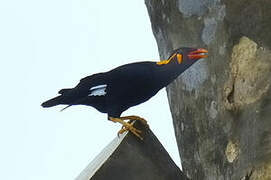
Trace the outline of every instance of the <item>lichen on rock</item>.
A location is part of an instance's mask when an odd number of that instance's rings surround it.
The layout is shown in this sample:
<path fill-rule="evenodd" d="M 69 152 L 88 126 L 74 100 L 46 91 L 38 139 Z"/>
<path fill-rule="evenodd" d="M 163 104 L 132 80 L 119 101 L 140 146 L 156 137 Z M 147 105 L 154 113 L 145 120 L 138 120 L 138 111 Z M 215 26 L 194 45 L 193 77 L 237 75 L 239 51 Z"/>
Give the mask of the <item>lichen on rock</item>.
<path fill-rule="evenodd" d="M 244 105 L 253 103 L 260 99 L 263 94 L 269 89 L 270 83 L 271 54 L 266 50 L 257 47 L 257 44 L 253 41 L 246 37 L 242 37 L 239 43 L 234 46 L 232 51 L 230 67 L 231 72 L 230 73 L 229 79 L 226 83 L 224 88 L 225 100 L 225 105 L 227 109 L 230 109 L 242 107 Z"/>
<path fill-rule="evenodd" d="M 250 178 L 252 180 L 270 180 L 271 178 L 271 164 L 265 164 L 261 166 L 254 170 Z"/>
<path fill-rule="evenodd" d="M 234 142 L 230 140 L 227 145 L 226 149 L 225 150 L 225 154 L 228 161 L 228 162 L 232 163 L 238 156 L 240 152 L 238 145 L 238 143 L 236 142 Z"/>

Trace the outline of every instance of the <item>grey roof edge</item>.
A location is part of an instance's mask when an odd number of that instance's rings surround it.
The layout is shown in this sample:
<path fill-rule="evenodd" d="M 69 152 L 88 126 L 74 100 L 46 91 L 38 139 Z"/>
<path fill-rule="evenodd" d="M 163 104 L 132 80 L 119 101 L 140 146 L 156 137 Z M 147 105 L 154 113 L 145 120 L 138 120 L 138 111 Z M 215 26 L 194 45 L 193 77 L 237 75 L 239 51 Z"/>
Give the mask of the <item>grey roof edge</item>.
<path fill-rule="evenodd" d="M 127 132 L 126 132 L 116 137 L 100 152 L 87 166 L 75 179 L 76 180 L 89 180 L 104 163 L 111 155 L 119 145 L 127 134 Z"/>

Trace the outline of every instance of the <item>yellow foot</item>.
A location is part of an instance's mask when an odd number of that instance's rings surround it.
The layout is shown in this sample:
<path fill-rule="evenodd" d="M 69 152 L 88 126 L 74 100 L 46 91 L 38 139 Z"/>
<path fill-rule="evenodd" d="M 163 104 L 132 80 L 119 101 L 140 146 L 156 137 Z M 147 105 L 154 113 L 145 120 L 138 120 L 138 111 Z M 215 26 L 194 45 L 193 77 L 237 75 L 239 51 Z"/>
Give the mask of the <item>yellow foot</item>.
<path fill-rule="evenodd" d="M 128 116 L 120 117 L 120 119 L 125 120 L 129 120 L 128 124 L 129 123 L 130 124 L 134 121 L 139 121 L 144 125 L 147 127 L 149 127 L 149 125 L 148 125 L 146 120 L 145 119 L 138 116 L 137 116 L 131 115 L 133 116 Z M 127 132 L 127 128 L 124 126 L 122 126 L 121 130 L 117 133 L 120 134 L 121 134 L 125 132 L 126 130 Z"/>
<path fill-rule="evenodd" d="M 131 122 L 126 122 L 120 118 L 117 118 L 109 117 L 109 121 L 110 120 L 114 122 L 118 122 L 122 124 L 123 125 L 121 129 L 118 133 L 118 135 L 124 133 L 125 131 L 129 131 L 142 140 L 144 139 L 140 136 L 141 131 L 137 129 L 132 126 Z"/>
<path fill-rule="evenodd" d="M 148 127 L 150 126 L 148 125 L 146 120 L 145 119 L 138 116 L 131 115 L 133 116 L 128 116 L 120 117 L 120 119 L 125 120 L 130 120 L 139 121 L 144 125 Z"/>

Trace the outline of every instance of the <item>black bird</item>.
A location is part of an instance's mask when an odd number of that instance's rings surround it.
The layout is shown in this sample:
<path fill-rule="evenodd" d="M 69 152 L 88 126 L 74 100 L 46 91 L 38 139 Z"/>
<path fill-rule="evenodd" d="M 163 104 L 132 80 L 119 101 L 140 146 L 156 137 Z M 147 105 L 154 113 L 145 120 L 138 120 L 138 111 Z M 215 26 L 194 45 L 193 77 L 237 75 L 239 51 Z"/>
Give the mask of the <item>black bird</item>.
<path fill-rule="evenodd" d="M 79 84 L 73 88 L 59 90 L 60 95 L 43 103 L 42 102 L 42 107 L 50 107 L 62 104 L 69 105 L 63 109 L 73 105 L 86 105 L 94 107 L 100 112 L 108 114 L 108 119 L 112 121 L 121 123 L 123 126 L 119 133 L 129 130 L 130 131 L 137 136 L 142 139 L 140 135 L 141 131 L 133 127 L 130 121 L 133 120 L 138 120 L 147 125 L 146 120 L 137 116 L 132 116 L 120 117 L 124 111 L 133 106 L 137 105 L 146 101 L 156 94 L 161 89 L 169 84 L 199 59 L 207 57 L 207 50 L 200 48 L 201 49 L 187 48 L 185 47 L 174 50 L 170 57 L 166 60 L 163 60 L 159 62 L 153 62 L 149 61 L 132 63 L 120 66 L 107 72 L 99 73 L 88 76 L 80 80 Z M 130 120 L 129 122 L 125 122 L 124 120 Z"/>

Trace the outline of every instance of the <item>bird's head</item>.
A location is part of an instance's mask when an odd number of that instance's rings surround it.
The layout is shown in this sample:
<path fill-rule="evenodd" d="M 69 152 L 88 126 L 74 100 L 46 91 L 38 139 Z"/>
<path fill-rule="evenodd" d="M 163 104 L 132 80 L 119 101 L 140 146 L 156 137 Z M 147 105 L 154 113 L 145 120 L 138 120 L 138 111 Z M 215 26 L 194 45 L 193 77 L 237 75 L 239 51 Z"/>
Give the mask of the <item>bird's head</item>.
<path fill-rule="evenodd" d="M 170 57 L 166 60 L 163 60 L 159 62 L 157 62 L 158 65 L 162 65 L 171 63 L 184 64 L 192 64 L 198 60 L 202 58 L 206 58 L 208 55 L 207 56 L 208 51 L 206 49 L 200 48 L 196 49 L 194 48 L 190 48 L 185 47 L 181 48 L 174 50 Z"/>

